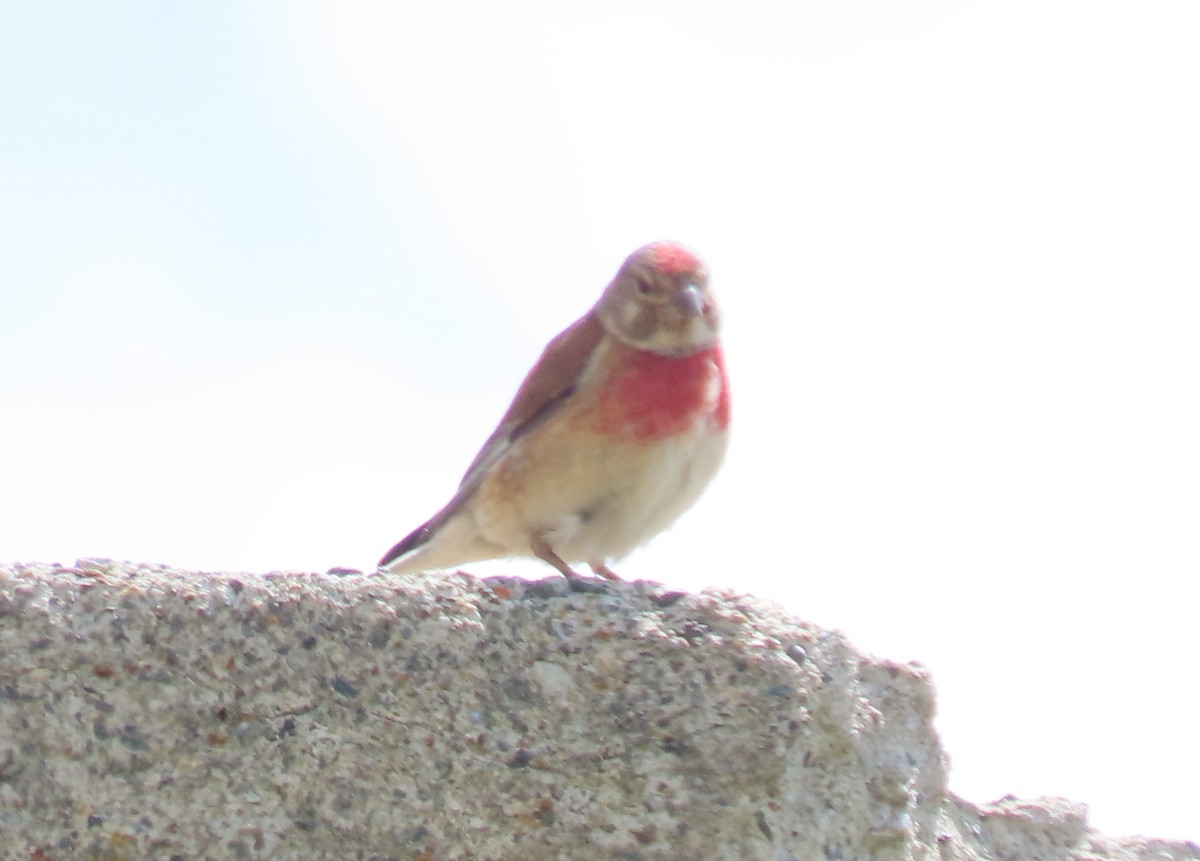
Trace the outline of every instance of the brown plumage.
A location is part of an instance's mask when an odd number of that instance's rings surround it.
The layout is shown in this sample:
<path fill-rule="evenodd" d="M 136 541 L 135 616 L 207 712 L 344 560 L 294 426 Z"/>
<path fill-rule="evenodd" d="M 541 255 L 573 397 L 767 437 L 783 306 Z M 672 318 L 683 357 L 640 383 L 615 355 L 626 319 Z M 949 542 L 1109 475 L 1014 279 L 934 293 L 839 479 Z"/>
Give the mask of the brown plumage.
<path fill-rule="evenodd" d="M 718 340 L 719 318 L 707 282 L 707 271 L 696 256 L 678 243 L 664 242 L 639 248 L 625 262 L 594 308 L 553 339 L 522 383 L 512 403 L 468 469 L 454 497 L 434 517 L 400 541 L 379 562 L 391 572 L 413 572 L 511 556 L 534 556 L 549 562 L 566 576 L 577 576 L 571 564 L 584 561 L 603 576 L 615 576 L 608 566 L 667 526 L 695 500 L 717 470 L 724 453 L 729 417 L 728 387 Z"/>

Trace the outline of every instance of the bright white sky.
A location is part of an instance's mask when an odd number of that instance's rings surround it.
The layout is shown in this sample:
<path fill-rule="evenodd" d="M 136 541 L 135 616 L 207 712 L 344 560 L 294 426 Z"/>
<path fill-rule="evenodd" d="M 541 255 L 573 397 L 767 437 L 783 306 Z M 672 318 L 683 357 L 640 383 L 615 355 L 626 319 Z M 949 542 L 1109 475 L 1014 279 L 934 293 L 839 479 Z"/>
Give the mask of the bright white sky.
<path fill-rule="evenodd" d="M 707 257 L 724 311 L 735 408 L 735 438 L 723 474 L 693 513 L 617 570 L 683 588 L 728 587 L 769 598 L 883 656 L 924 662 L 934 672 L 953 788 L 969 800 L 1058 794 L 1091 804 L 1091 823 L 1107 832 L 1199 839 L 1200 444 L 1200 6 L 1193 2 L 950 1 L 513 3 L 9 3 L 0 40 L 0 559 L 63 561 L 98 555 L 210 570 L 363 568 L 443 503 L 546 340 L 585 310 L 630 250 L 654 238 L 680 238 Z M 540 579 L 549 569 L 522 562 L 501 570 Z"/>

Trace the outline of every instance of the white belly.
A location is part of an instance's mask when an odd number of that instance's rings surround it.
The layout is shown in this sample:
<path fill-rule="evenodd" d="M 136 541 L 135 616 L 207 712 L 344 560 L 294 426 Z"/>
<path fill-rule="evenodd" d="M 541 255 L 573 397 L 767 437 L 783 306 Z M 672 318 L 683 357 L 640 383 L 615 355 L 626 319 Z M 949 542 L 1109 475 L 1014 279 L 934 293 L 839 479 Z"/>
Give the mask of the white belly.
<path fill-rule="evenodd" d="M 577 509 L 562 513 L 547 524 L 544 533 L 551 547 L 569 563 L 604 563 L 620 559 L 667 528 L 696 501 L 715 475 L 723 459 L 728 440 L 728 431 L 714 429 L 706 423 L 699 422 L 692 432 L 629 450 L 627 446 L 613 447 L 603 467 L 605 478 L 590 499 L 580 500 Z"/>

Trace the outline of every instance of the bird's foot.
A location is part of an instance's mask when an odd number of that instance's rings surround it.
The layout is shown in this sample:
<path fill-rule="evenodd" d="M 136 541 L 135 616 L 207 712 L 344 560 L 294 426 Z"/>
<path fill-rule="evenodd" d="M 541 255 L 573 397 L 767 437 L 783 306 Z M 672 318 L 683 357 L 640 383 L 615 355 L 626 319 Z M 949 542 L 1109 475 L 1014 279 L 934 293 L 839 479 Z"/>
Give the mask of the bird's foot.
<path fill-rule="evenodd" d="M 530 542 L 532 552 L 539 558 L 551 565 L 569 580 L 574 581 L 587 579 L 578 573 L 559 556 L 551 548 L 543 537 L 533 537 Z"/>
<path fill-rule="evenodd" d="M 536 537 L 530 540 L 531 549 L 536 556 L 551 565 L 563 575 L 568 580 L 575 591 L 596 591 L 599 583 L 593 578 L 582 575 L 576 571 L 554 552 L 544 538 Z M 620 580 L 617 574 L 605 565 L 601 563 L 589 566 L 596 575 L 607 580 Z"/>

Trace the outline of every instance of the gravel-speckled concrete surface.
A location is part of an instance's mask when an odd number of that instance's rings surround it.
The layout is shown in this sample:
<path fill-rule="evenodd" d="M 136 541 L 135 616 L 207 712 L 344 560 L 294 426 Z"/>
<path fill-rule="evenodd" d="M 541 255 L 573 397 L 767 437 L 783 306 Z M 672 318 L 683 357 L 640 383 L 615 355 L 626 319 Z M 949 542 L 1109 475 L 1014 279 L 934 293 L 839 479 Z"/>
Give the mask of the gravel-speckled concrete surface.
<path fill-rule="evenodd" d="M 652 584 L 596 583 L 596 591 L 573 592 L 565 581 L 478 580 L 464 575 L 406 578 L 302 574 L 202 574 L 149 566 L 83 561 L 74 566 L 0 565 L 0 852 L 4 858 L 38 859 L 529 859 L 760 859 L 774 861 L 929 858 L 1010 861 L 1179 861 L 1200 858 L 1196 845 L 1143 840 L 1113 841 L 1088 831 L 1082 807 L 1058 800 L 1006 801 L 976 807 L 946 795 L 944 758 L 932 726 L 934 690 L 922 669 L 861 656 L 838 635 L 789 618 L 774 606 L 733 594 L 671 594 Z"/>

